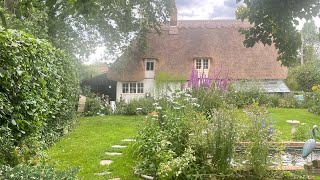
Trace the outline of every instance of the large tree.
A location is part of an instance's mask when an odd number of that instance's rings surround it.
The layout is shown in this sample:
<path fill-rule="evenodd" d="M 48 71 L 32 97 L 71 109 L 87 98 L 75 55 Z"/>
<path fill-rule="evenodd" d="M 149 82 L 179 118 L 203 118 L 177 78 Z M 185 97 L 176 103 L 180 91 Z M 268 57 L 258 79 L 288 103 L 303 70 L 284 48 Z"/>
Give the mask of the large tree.
<path fill-rule="evenodd" d="M 271 45 L 273 42 L 278 51 L 278 59 L 286 66 L 290 66 L 292 62 L 295 62 L 298 54 L 298 50 L 301 45 L 301 38 L 299 33 L 295 26 L 299 24 L 299 19 L 304 19 L 309 20 L 320 15 L 320 0 L 237 0 L 237 2 L 242 4 L 237 10 L 236 15 L 237 19 L 249 21 L 252 25 L 252 27 L 248 29 L 242 29 L 241 33 L 245 35 L 244 45 L 247 47 L 253 47 L 256 43 L 261 42 L 266 45 L 266 44 Z"/>
<path fill-rule="evenodd" d="M 161 23 L 168 18 L 170 9 L 173 5 L 173 0 L 78 0 L 20 0 L 0 0 L 0 17 L 5 17 L 6 21 L 2 21 L 8 28 L 21 29 L 33 34 L 37 37 L 49 39 L 56 47 L 63 49 L 67 52 L 74 55 L 83 60 L 84 60 L 91 51 L 98 46 L 106 46 L 109 53 L 122 48 L 126 47 L 129 43 L 133 36 L 138 36 L 140 46 L 143 47 L 145 42 L 144 38 L 147 32 L 152 29 L 159 30 Z"/>

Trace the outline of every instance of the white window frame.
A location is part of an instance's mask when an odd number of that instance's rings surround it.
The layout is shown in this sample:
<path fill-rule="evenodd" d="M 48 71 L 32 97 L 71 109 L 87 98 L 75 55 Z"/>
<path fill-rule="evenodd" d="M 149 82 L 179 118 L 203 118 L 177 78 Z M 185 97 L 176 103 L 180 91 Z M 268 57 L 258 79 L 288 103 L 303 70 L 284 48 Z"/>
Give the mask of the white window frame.
<path fill-rule="evenodd" d="M 144 83 L 138 82 L 123 82 L 122 85 L 122 93 L 127 94 L 143 94 L 144 92 Z"/>
<path fill-rule="evenodd" d="M 154 71 L 155 69 L 155 59 L 145 59 L 145 70 L 148 71 Z"/>
<path fill-rule="evenodd" d="M 196 70 L 209 70 L 210 66 L 209 58 L 196 58 L 195 61 L 195 66 Z"/>

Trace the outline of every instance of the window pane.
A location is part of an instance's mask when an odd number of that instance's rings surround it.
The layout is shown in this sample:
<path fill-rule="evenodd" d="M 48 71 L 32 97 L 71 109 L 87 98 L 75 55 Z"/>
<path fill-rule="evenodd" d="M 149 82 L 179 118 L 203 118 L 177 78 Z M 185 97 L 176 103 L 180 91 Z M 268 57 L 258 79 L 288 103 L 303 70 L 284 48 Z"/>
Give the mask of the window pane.
<path fill-rule="evenodd" d="M 143 83 L 137 83 L 137 93 L 143 93 Z"/>
<path fill-rule="evenodd" d="M 201 59 L 196 59 L 196 69 L 201 69 Z"/>
<path fill-rule="evenodd" d="M 136 93 L 136 83 L 130 83 L 130 93 Z"/>
<path fill-rule="evenodd" d="M 122 84 L 123 90 L 122 88 L 122 93 L 129 93 L 129 84 L 128 83 L 124 83 Z"/>
<path fill-rule="evenodd" d="M 152 61 L 147 61 L 146 64 L 146 70 L 149 71 L 153 71 L 154 69 L 154 62 Z"/>
<path fill-rule="evenodd" d="M 209 66 L 208 62 L 208 59 L 203 59 L 203 69 L 208 69 L 208 64 Z"/>

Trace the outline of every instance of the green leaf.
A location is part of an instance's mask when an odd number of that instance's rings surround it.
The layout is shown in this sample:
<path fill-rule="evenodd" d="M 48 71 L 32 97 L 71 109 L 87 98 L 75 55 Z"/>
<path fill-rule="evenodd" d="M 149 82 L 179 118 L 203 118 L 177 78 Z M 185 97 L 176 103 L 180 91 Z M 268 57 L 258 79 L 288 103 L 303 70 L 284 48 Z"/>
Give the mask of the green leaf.
<path fill-rule="evenodd" d="M 25 71 L 18 70 L 16 71 L 19 76 L 21 76 L 21 74 Z"/>
<path fill-rule="evenodd" d="M 11 120 L 11 124 L 15 126 L 17 125 L 16 121 L 15 120 Z"/>
<path fill-rule="evenodd" d="M 27 111 L 27 115 L 28 114 L 32 116 L 34 113 L 31 111 Z"/>
<path fill-rule="evenodd" d="M 4 73 L 5 73 L 4 69 L 0 67 L 0 76 L 1 78 L 4 77 Z"/>

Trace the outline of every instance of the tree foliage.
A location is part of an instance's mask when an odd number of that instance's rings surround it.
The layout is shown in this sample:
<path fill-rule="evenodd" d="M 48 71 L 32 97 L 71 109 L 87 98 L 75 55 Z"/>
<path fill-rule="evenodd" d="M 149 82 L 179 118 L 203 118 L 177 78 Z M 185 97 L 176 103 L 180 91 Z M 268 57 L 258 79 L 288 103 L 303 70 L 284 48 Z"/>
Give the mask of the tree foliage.
<path fill-rule="evenodd" d="M 298 66 L 289 70 L 289 74 L 287 79 L 286 82 L 289 86 L 291 90 L 298 90 L 308 92 L 310 92 L 312 87 L 316 85 L 320 84 L 320 63 L 316 61 L 312 61 L 300 66 Z"/>
<path fill-rule="evenodd" d="M 244 3 L 237 10 L 236 17 L 242 21 L 247 20 L 252 24 L 252 27 L 248 29 L 242 29 L 241 33 L 245 35 L 244 45 L 247 47 L 253 47 L 256 43 L 260 42 L 264 44 L 271 45 L 273 42 L 278 51 L 278 58 L 282 63 L 282 65 L 289 66 L 295 61 L 298 54 L 297 50 L 301 47 L 301 41 L 300 34 L 294 26 L 299 24 L 298 19 L 305 19 L 309 20 L 316 16 L 320 15 L 320 0 L 280 0 L 244 0 L 240 3 Z M 240 0 L 236 0 L 239 4 Z"/>
<path fill-rule="evenodd" d="M 151 29 L 159 30 L 161 22 L 165 21 L 169 14 L 169 10 L 173 4 L 173 0 L 119 0 L 115 1 L 97 0 L 78 1 L 70 0 L 44 0 L 46 1 L 30 0 L 21 1 L 15 0 L 0 0 L 0 7 L 3 11 L 7 20 L 8 28 L 18 29 L 26 31 L 34 35 L 39 38 L 45 38 L 50 40 L 54 46 L 65 50 L 71 54 L 75 55 L 79 58 L 85 59 L 90 52 L 98 45 L 106 46 L 109 53 L 114 52 L 127 46 L 134 35 L 139 36 L 141 48 L 145 43 L 144 38 L 147 32 Z"/>

